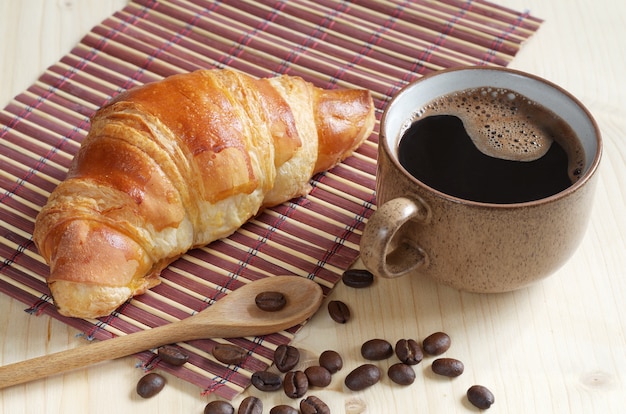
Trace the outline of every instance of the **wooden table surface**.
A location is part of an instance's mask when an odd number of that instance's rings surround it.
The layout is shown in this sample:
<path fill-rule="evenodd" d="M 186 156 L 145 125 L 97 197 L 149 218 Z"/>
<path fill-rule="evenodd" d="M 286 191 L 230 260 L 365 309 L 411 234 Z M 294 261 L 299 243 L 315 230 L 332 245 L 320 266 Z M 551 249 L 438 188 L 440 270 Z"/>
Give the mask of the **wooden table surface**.
<path fill-rule="evenodd" d="M 481 295 L 463 293 L 422 280 L 379 281 L 367 290 L 350 289 L 340 284 L 327 300 L 340 299 L 351 305 L 354 317 L 346 326 L 332 322 L 325 311 L 319 312 L 297 336 L 295 343 L 308 357 L 332 348 L 344 355 L 345 367 L 327 388 L 310 392 L 326 401 L 334 413 L 452 413 L 477 412 L 463 397 L 468 387 L 478 382 L 492 389 L 497 400 L 490 413 L 620 413 L 626 410 L 626 180 L 626 87 L 624 81 L 626 62 L 626 3 L 621 0 L 496 0 L 499 4 L 519 10 L 528 10 L 547 21 L 509 66 L 540 75 L 566 88 L 585 103 L 601 126 L 605 145 L 596 200 L 589 229 L 576 255 L 553 276 L 534 286 L 509 294 Z M 153 399 L 140 399 L 133 390 L 143 371 L 135 368 L 136 360 L 131 357 L 0 391 L 0 413 L 202 413 L 205 404 L 216 397 L 201 395 L 199 388 L 168 375 L 166 388 Z M 126 4 L 124 0 L 0 0 L 0 107 L 4 107 L 18 93 L 26 89 L 49 66 L 69 51 L 91 27 Z M 416 366 L 417 382 L 406 388 L 394 384 L 387 378 L 368 390 L 350 393 L 342 384 L 346 373 L 364 361 L 359 355 L 360 344 L 370 338 L 384 338 L 393 342 L 401 338 L 423 339 L 428 333 L 442 330 L 450 334 L 454 342 L 447 355 L 464 361 L 467 371 L 456 379 L 438 378 L 430 372 L 430 358 Z M 75 330 L 46 316 L 34 317 L 24 312 L 24 304 L 0 294 L 0 365 L 87 344 Z M 232 402 L 236 406 L 247 394 L 262 397 L 266 414 L 275 403 L 297 404 L 282 393 L 264 394 L 252 388 Z M 378 363 L 385 370 L 392 359 Z"/>

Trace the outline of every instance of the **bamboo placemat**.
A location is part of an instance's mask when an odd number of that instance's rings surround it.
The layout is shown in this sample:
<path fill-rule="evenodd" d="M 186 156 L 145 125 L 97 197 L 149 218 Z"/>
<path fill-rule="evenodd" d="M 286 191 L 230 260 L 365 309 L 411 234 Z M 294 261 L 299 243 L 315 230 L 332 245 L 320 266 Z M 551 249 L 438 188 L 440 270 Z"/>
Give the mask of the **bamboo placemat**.
<path fill-rule="evenodd" d="M 391 96 L 409 82 L 429 72 L 457 65 L 508 65 L 526 39 L 537 30 L 542 20 L 480 0 L 405 1 L 397 0 L 288 0 L 236 0 L 220 1 L 184 0 L 135 0 L 91 30 L 78 45 L 0 112 L 0 258 L 0 291 L 25 303 L 29 313 L 51 315 L 84 332 L 87 338 L 105 339 L 178 320 L 205 308 L 249 280 L 280 274 L 295 274 L 318 281 L 327 294 L 357 257 L 361 230 L 375 207 L 375 183 L 377 130 L 353 156 L 329 172 L 314 177 L 312 194 L 264 212 L 229 237 L 188 253 L 162 273 L 163 284 L 123 305 L 115 314 L 100 320 L 69 319 L 59 315 L 52 304 L 44 279 L 48 269 L 35 250 L 31 238 L 35 216 L 55 186 L 64 178 L 66 170 L 88 129 L 90 115 L 113 96 L 130 87 L 199 68 L 230 67 L 261 77 L 283 74 L 298 75 L 324 88 L 355 87 L 370 89 L 375 99 L 378 119 Z M 179 344 L 191 353 L 190 362 L 180 369 L 162 365 L 150 350 L 139 355 L 147 369 L 156 366 L 230 400 L 249 385 L 251 373 L 269 366 L 275 347 L 292 340 L 299 327 L 264 337 L 229 340 L 250 350 L 248 359 L 240 366 L 224 366 L 212 358 L 210 351 L 222 339 L 195 341 Z"/>

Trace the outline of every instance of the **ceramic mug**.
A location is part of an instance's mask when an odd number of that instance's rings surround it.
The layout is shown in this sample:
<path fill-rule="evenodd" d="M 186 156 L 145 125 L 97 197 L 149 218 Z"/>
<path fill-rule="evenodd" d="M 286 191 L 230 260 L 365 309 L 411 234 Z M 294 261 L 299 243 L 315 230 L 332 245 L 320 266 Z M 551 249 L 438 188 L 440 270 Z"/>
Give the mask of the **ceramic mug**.
<path fill-rule="evenodd" d="M 557 85 L 533 75 L 505 68 L 477 67 L 461 67 L 431 73 L 406 86 L 388 104 L 381 120 L 379 140 L 376 187 L 378 207 L 366 224 L 360 243 L 361 257 L 366 267 L 378 277 L 392 278 L 408 274 L 426 276 L 436 281 L 464 291 L 479 292 L 503 292 L 522 288 L 553 273 L 571 257 L 582 240 L 589 220 L 602 145 L 599 128 L 589 112 L 577 99 Z M 579 170 L 579 178 L 564 190 L 538 199 L 507 203 L 470 200 L 438 190 L 411 175 L 399 160 L 399 143 L 408 125 L 419 111 L 433 101 L 459 91 L 484 87 L 514 91 L 552 111 L 570 126 L 584 151 L 584 161 Z"/>

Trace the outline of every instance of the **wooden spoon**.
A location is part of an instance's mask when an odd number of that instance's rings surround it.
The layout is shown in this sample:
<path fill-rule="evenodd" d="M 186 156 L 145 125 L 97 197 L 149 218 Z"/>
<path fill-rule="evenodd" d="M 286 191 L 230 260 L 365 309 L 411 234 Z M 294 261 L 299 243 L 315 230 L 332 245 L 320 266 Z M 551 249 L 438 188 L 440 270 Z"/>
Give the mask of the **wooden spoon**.
<path fill-rule="evenodd" d="M 319 307 L 323 298 L 322 289 L 318 284 L 306 278 L 295 276 L 273 276 L 254 281 L 235 290 L 206 309 L 188 318 L 166 325 L 103 341 L 95 342 L 88 345 L 0 367 L 0 389 L 108 360 L 130 355 L 167 344 L 197 339 L 254 336 L 270 334 L 292 327 L 304 321 L 313 315 Z M 263 311 L 256 306 L 255 301 L 257 294 L 268 291 L 282 292 L 287 300 L 285 307 L 275 312 Z"/>

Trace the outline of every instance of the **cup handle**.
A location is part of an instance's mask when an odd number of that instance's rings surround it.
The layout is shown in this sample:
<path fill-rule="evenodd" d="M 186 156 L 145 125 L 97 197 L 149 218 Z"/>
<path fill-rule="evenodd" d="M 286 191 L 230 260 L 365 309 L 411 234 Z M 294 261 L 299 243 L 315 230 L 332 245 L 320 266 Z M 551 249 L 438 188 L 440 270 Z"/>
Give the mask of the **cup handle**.
<path fill-rule="evenodd" d="M 424 216 L 419 204 L 408 198 L 399 197 L 385 203 L 377 209 L 369 219 L 366 225 L 360 241 L 360 254 L 365 267 L 377 276 L 391 278 L 402 276 L 416 269 L 427 265 L 427 256 L 423 249 L 418 246 L 417 242 L 401 235 L 397 232 L 410 221 Z"/>

